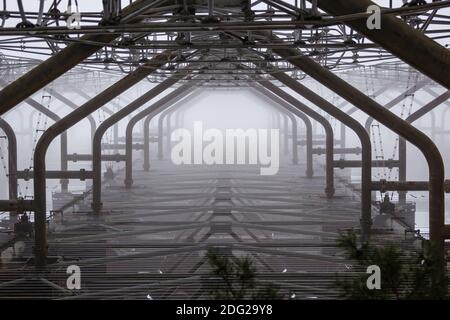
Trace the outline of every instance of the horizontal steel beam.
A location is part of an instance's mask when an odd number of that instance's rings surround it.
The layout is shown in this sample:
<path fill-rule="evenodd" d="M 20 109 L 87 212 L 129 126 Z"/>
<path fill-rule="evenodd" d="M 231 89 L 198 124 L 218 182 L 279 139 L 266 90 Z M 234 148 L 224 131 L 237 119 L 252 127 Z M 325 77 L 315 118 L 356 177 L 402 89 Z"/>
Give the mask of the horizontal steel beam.
<path fill-rule="evenodd" d="M 6 212 L 27 211 L 32 211 L 33 209 L 33 200 L 30 200 L 18 199 L 16 200 L 0 200 L 0 211 Z"/>
<path fill-rule="evenodd" d="M 381 46 L 385 49 L 448 89 L 450 89 L 450 54 L 449 50 L 406 23 L 402 20 L 394 16 L 381 15 L 381 28 L 377 29 L 369 30 L 365 19 L 346 22 L 346 24 L 375 43 Z M 332 15 L 337 16 L 353 14 L 358 14 L 362 12 L 366 12 L 369 6 L 376 4 L 369 0 L 320 0 L 318 3 L 319 8 Z"/>
<path fill-rule="evenodd" d="M 334 160 L 333 162 L 333 166 L 339 168 L 343 169 L 346 168 L 358 168 L 362 167 L 362 161 L 358 160 L 345 160 L 339 159 L 341 160 Z M 386 167 L 391 169 L 395 167 L 399 167 L 399 163 L 400 164 L 399 160 L 387 159 L 389 160 L 376 160 L 372 161 L 372 167 Z"/>
<path fill-rule="evenodd" d="M 426 181 L 403 181 L 405 182 L 380 180 L 381 181 L 376 181 L 372 182 L 371 187 L 372 190 L 385 192 L 386 191 L 429 191 L 429 183 Z M 444 189 L 446 193 L 450 193 L 450 180 L 444 180 Z"/>
<path fill-rule="evenodd" d="M 325 145 L 326 140 L 321 140 L 323 139 L 317 140 L 319 139 L 313 139 L 312 143 L 314 144 L 312 145 Z M 298 145 L 303 146 L 307 145 L 306 144 L 306 140 L 298 140 Z M 340 140 L 334 139 L 334 144 L 339 144 L 340 142 Z"/>
<path fill-rule="evenodd" d="M 126 144 L 102 144 L 101 147 L 102 150 L 125 150 L 126 148 Z M 143 150 L 144 146 L 143 144 L 136 143 L 132 145 L 132 149 L 135 150 Z"/>
<path fill-rule="evenodd" d="M 334 148 L 334 154 L 351 154 L 360 155 L 362 151 L 363 150 L 359 147 L 354 147 L 356 148 Z M 326 153 L 326 150 L 323 148 L 314 148 L 313 150 L 313 154 L 322 155 Z"/>
<path fill-rule="evenodd" d="M 45 179 L 78 179 L 82 181 L 89 179 L 93 179 L 93 172 L 84 170 L 83 168 L 78 171 L 45 171 Z M 17 171 L 17 178 L 22 179 L 26 181 L 30 180 L 34 178 L 34 172 L 30 170 L 25 170 L 23 171 Z"/>
<path fill-rule="evenodd" d="M 67 156 L 67 160 L 70 161 L 74 162 L 83 161 L 92 161 L 93 157 L 91 154 L 79 154 L 73 153 L 75 154 L 69 155 Z M 118 154 L 114 154 L 112 155 L 102 155 L 102 161 L 114 161 L 116 162 L 125 161 L 126 158 L 125 155 Z"/>
<path fill-rule="evenodd" d="M 65 48 L 38 65 L 0 91 L 0 115 L 10 110 L 30 96 L 35 93 L 90 56 L 102 48 L 106 44 L 118 37 L 121 33 L 111 33 L 103 35 L 86 35 L 80 38 L 78 42 L 73 42 Z M 121 23 L 140 22 L 139 18 L 132 19 L 133 14 L 139 11 L 147 1 L 145 0 L 138 0 L 123 9 Z"/>

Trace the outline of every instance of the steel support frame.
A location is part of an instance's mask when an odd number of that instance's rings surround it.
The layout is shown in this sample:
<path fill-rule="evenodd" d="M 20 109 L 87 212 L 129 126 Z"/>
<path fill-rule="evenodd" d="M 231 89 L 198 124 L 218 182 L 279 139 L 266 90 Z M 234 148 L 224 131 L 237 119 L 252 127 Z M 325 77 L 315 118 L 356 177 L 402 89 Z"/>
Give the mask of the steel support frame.
<path fill-rule="evenodd" d="M 108 43 L 120 36 L 120 33 L 110 33 L 112 34 L 94 35 L 86 35 L 80 38 L 80 42 L 72 43 L 62 50 L 41 63 L 37 66 L 16 80 L 0 91 L 0 115 L 10 110 L 20 103 L 75 66 L 102 48 L 103 46 L 95 43 Z M 149 0 L 137 0 L 122 10 L 122 18 L 120 23 L 125 23 L 138 22 L 142 16 L 135 17 L 136 14 L 142 13 L 142 10 L 149 6 Z"/>
<path fill-rule="evenodd" d="M 125 181 L 125 187 L 130 188 L 133 184 L 132 161 L 132 150 L 133 130 L 136 124 L 145 117 L 151 114 L 155 114 L 168 107 L 173 104 L 174 100 L 178 100 L 184 96 L 185 96 L 186 92 L 193 87 L 193 83 L 186 83 L 165 96 L 150 106 L 141 111 L 132 118 L 130 120 L 127 125 L 126 130 L 126 158 Z"/>
<path fill-rule="evenodd" d="M 446 101 L 444 104 L 448 107 L 447 108 L 443 110 L 441 117 L 441 130 L 444 130 L 445 127 L 446 117 L 447 112 L 450 110 L 450 101 Z M 425 90 L 428 93 L 434 98 L 436 98 L 440 95 L 437 93 L 429 87 L 426 87 Z"/>
<path fill-rule="evenodd" d="M 274 102 L 286 111 L 294 114 L 296 116 L 289 115 L 292 117 L 298 116 L 304 123 L 306 128 L 306 174 L 307 178 L 313 178 L 313 168 L 312 145 L 312 125 L 311 121 L 308 116 L 301 112 L 296 108 L 291 105 L 268 90 L 261 86 L 258 86 L 253 89 L 268 98 Z M 294 150 L 298 150 L 298 135 L 297 130 L 292 130 L 293 140 L 292 142 Z M 296 156 L 294 159 L 294 164 L 298 164 L 298 152 L 296 152 Z M 293 122 L 293 126 L 297 126 L 297 121 Z"/>
<path fill-rule="evenodd" d="M 61 171 L 68 171 L 68 134 L 65 130 L 60 137 L 60 154 L 61 162 L 60 167 Z M 24 101 L 38 111 L 42 113 L 52 119 L 55 123 L 61 120 L 61 117 L 56 114 L 33 99 L 32 98 L 28 98 Z M 68 187 L 69 181 L 66 179 L 61 179 L 60 183 L 62 192 L 68 192 Z"/>
<path fill-rule="evenodd" d="M 413 113 L 407 117 L 405 121 L 411 124 L 412 123 L 442 104 L 450 98 L 450 91 L 447 91 L 442 94 L 431 101 L 418 110 Z M 399 182 L 406 182 L 407 175 L 406 171 L 407 163 L 407 151 L 406 140 L 400 136 L 399 139 L 399 150 L 398 148 L 400 165 L 399 168 Z M 404 192 L 399 192 L 399 202 L 404 203 L 406 200 L 406 192 L 402 191 Z"/>
<path fill-rule="evenodd" d="M 430 222 L 430 239 L 437 247 L 443 266 L 444 260 L 445 214 L 444 183 L 444 165 L 442 157 L 438 149 L 432 140 L 422 132 L 391 112 L 333 73 L 308 57 L 304 56 L 299 50 L 293 49 L 274 49 L 273 51 L 331 90 L 378 121 L 416 146 L 424 155 L 428 163 L 429 169 L 429 182 L 430 190 L 429 194 Z M 335 0 L 326 2 L 347 3 L 343 0 L 336 1 Z M 347 2 L 356 3 L 353 0 Z M 446 77 L 450 81 L 447 73 Z M 448 51 L 444 54 L 448 55 Z"/>
<path fill-rule="evenodd" d="M 34 203 L 35 207 L 35 264 L 38 269 L 46 267 L 47 247 L 46 214 L 46 181 L 45 176 L 46 166 L 45 161 L 46 153 L 51 142 L 59 135 L 128 89 L 142 80 L 176 56 L 172 51 L 164 51 L 154 57 L 143 65 L 103 91 L 95 97 L 78 108 L 47 129 L 40 138 L 36 146 L 34 160 L 34 191 L 35 199 Z"/>
<path fill-rule="evenodd" d="M 362 150 L 361 154 L 361 231 L 362 237 L 366 240 L 370 239 L 370 233 L 372 221 L 371 216 L 371 194 L 370 190 L 371 180 L 371 156 L 371 144 L 369 135 L 358 121 L 349 116 L 343 111 L 312 91 L 284 73 L 279 72 L 275 72 L 271 75 L 276 78 L 276 79 L 302 96 L 353 130 L 360 140 Z M 334 172 L 333 167 L 334 144 L 332 143 L 333 152 L 330 160 L 331 174 Z"/>
<path fill-rule="evenodd" d="M 92 208 L 95 213 L 99 213 L 102 209 L 101 194 L 102 189 L 101 186 L 101 141 L 104 134 L 109 128 L 142 106 L 149 101 L 175 84 L 181 79 L 182 75 L 181 73 L 176 73 L 161 83 L 151 89 L 123 108 L 107 119 L 100 125 L 95 134 L 94 137 L 92 149 L 93 159 L 93 169 L 94 173 L 92 197 Z M 132 145 L 128 146 L 132 148 Z"/>
<path fill-rule="evenodd" d="M 113 142 L 114 144 L 118 144 L 119 136 L 119 127 L 117 123 L 113 128 Z M 71 89 L 76 93 L 82 97 L 87 100 L 91 100 L 89 99 L 93 98 L 78 88 L 74 87 Z M 110 116 L 114 114 L 114 111 L 106 107 L 102 107 L 102 111 L 103 110 Z M 119 103 L 110 102 L 119 108 L 120 109 L 123 107 L 118 104 Z M 92 140 L 93 138 L 93 133 L 92 135 Z"/>
<path fill-rule="evenodd" d="M 292 155 L 292 161 L 293 165 L 298 165 L 298 135 L 297 120 L 295 116 L 292 111 L 286 110 L 290 108 L 283 107 L 280 103 L 276 103 L 275 105 L 271 105 L 269 111 L 274 111 L 273 108 L 278 112 L 279 116 L 282 116 L 284 120 L 283 127 L 285 132 L 284 143 L 285 148 L 289 151 L 288 147 L 289 143 L 289 126 L 286 121 L 291 120 L 291 133 L 292 137 L 291 141 Z M 258 96 L 271 99 L 273 101 L 277 100 L 289 106 L 294 110 L 298 112 L 298 110 L 294 108 L 281 99 L 272 94 L 262 87 L 260 85 L 255 87 L 250 87 L 255 93 Z M 266 98 L 261 100 L 267 102 Z"/>
<path fill-rule="evenodd" d="M 165 135 L 164 131 L 164 118 L 170 114 L 172 109 L 173 108 L 169 108 L 162 112 L 158 118 L 158 150 L 157 154 L 158 160 L 162 160 L 164 157 L 164 150 L 163 144 L 164 146 L 164 136 L 166 136 L 168 141 L 169 139 L 170 141 L 170 129 L 167 125 L 166 131 L 167 131 Z"/>
<path fill-rule="evenodd" d="M 381 29 L 368 29 L 366 19 L 360 19 L 344 22 L 346 24 L 407 63 L 413 67 L 450 90 L 450 53 L 447 49 L 428 37 L 422 32 L 413 28 L 399 18 L 389 15 L 381 15 Z M 366 12 L 368 7 L 376 4 L 369 0 L 318 0 L 318 7 L 328 13 L 335 16 L 345 15 Z"/>
<path fill-rule="evenodd" d="M 144 126 L 144 135 L 143 140 L 144 148 L 143 167 L 144 171 L 149 171 L 150 169 L 150 123 L 153 118 L 158 114 L 156 113 L 151 113 L 145 118 L 143 128 Z M 181 99 L 177 102 L 169 107 L 176 107 L 180 103 L 184 104 L 188 101 L 197 96 L 200 92 L 199 90 L 195 90 L 194 92 L 186 97 Z M 159 136 L 158 139 L 159 141 Z"/>
<path fill-rule="evenodd" d="M 292 161 L 293 165 L 298 165 L 298 135 L 297 120 L 295 116 L 292 111 L 289 111 L 281 105 L 277 103 L 276 105 L 272 107 L 279 111 L 283 115 L 284 123 L 284 129 L 285 127 L 284 134 L 285 134 L 284 145 L 285 150 L 288 150 L 289 140 L 289 126 L 287 122 L 288 118 L 291 122 L 291 133 L 292 137 L 291 141 L 292 155 Z M 269 92 L 265 89 L 257 85 L 256 89 L 257 93 L 266 97 L 272 96 L 274 98 L 271 100 L 277 99 L 285 103 L 286 102 L 278 98 Z M 291 107 L 292 110 L 299 111 L 296 109 Z M 308 167 L 308 160 L 307 165 Z"/>
<path fill-rule="evenodd" d="M 289 128 L 288 117 L 285 112 L 283 112 L 280 114 L 283 119 L 283 145 L 284 153 L 286 156 L 289 152 Z"/>
<path fill-rule="evenodd" d="M 35 110 L 40 112 L 45 115 L 51 119 L 55 122 L 58 122 L 62 118 L 54 112 L 45 107 L 41 104 L 35 100 L 31 98 L 26 98 L 24 102 L 29 105 Z M 68 170 L 68 142 L 67 133 L 66 131 L 61 134 L 60 141 L 60 153 L 61 163 L 60 168 L 62 172 Z M 69 181 L 67 179 L 63 179 L 60 181 L 61 187 L 61 192 L 68 192 L 68 185 Z M 3 87 L 7 84 L 4 80 L 0 79 L 0 83 Z"/>
<path fill-rule="evenodd" d="M 287 93 L 276 86 L 270 82 L 266 80 L 259 80 L 258 83 L 266 89 L 287 102 L 291 104 L 296 108 L 305 114 L 309 116 L 318 122 L 323 126 L 326 133 L 326 159 L 325 163 L 326 169 L 326 184 L 325 193 L 328 198 L 333 197 L 335 191 L 334 186 L 333 158 L 334 139 L 333 130 L 331 125 L 326 118 L 321 115 Z"/>
<path fill-rule="evenodd" d="M 0 128 L 5 134 L 8 145 L 8 178 L 9 200 L 12 201 L 17 200 L 18 196 L 18 189 L 17 166 L 17 141 L 16 136 L 13 129 L 6 120 L 0 117 Z M 0 211 L 3 209 L 2 207 Z"/>

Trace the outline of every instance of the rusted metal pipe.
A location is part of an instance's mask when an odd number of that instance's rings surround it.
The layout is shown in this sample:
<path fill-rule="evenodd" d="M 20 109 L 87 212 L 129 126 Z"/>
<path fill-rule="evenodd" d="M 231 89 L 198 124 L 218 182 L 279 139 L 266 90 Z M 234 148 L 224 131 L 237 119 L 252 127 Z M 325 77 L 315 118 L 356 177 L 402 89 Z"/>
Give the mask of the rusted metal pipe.
<path fill-rule="evenodd" d="M 24 101 L 29 105 L 35 110 L 45 115 L 51 119 L 55 122 L 59 121 L 61 118 L 54 112 L 44 106 L 32 98 L 28 98 Z M 60 141 L 60 154 L 61 162 L 60 168 L 63 172 L 68 169 L 67 148 L 68 148 L 67 135 L 66 131 L 61 134 Z M 60 181 L 61 187 L 61 192 L 68 192 L 68 186 L 69 182 L 67 179 L 63 179 Z M 3 87 L 7 84 L 4 80 L 0 79 L 0 83 Z"/>
<path fill-rule="evenodd" d="M 392 15 L 381 15 L 381 29 L 368 29 L 366 19 L 359 19 L 345 22 L 345 23 L 374 42 L 415 68 L 421 72 L 450 90 L 450 52 L 438 43 L 428 37 L 422 32 L 413 28 L 402 20 Z M 366 12 L 369 6 L 376 4 L 369 0 L 318 0 L 318 7 L 328 13 L 335 16 L 345 15 Z"/>
<path fill-rule="evenodd" d="M 164 158 L 164 146 L 163 148 L 164 140 L 164 136 L 168 137 L 170 133 L 167 130 L 170 130 L 170 128 L 166 128 L 166 133 L 164 133 L 164 118 L 171 112 L 172 108 L 168 108 L 170 109 L 167 109 L 163 112 L 161 114 L 158 118 L 158 151 L 157 156 L 160 161 Z"/>
<path fill-rule="evenodd" d="M 254 89 L 261 94 L 270 99 L 286 111 L 293 113 L 297 116 L 304 122 L 306 129 L 306 176 L 310 179 L 313 175 L 312 150 L 312 125 L 310 119 L 303 113 L 299 111 L 291 105 L 284 100 L 280 98 L 266 89 L 257 85 Z M 291 119 L 293 128 L 292 133 L 293 136 L 292 147 L 294 150 L 294 156 L 293 160 L 294 164 L 298 164 L 298 140 L 297 123 L 294 116 L 291 114 L 287 114 Z"/>
<path fill-rule="evenodd" d="M 370 98 L 330 71 L 311 59 L 303 55 L 300 51 L 293 49 L 274 49 L 273 52 L 285 58 L 291 63 L 313 78 L 351 103 L 387 127 L 403 137 L 416 146 L 424 155 L 428 163 L 429 169 L 429 182 L 430 188 L 429 197 L 430 219 L 430 239 L 438 248 L 442 263 L 444 259 L 445 201 L 444 200 L 444 166 L 441 154 L 433 141 L 423 133 Z M 339 0 L 335 3 L 345 3 L 346 1 Z M 447 73 L 446 77 L 450 81 Z M 349 1 L 353 3 L 356 1 Z"/>
<path fill-rule="evenodd" d="M 118 144 L 119 136 L 119 127 L 117 123 L 113 128 L 113 142 L 114 144 Z M 86 99 L 86 100 L 90 100 L 92 97 L 87 94 L 78 88 L 76 87 L 72 87 L 70 88 L 79 95 Z M 103 110 L 110 116 L 114 114 L 114 111 L 113 111 L 105 106 L 101 108 Z M 110 102 L 119 109 L 123 108 L 117 103 L 113 101 Z M 93 140 L 93 136 L 92 134 L 92 138 Z M 114 151 L 117 152 L 117 150 Z"/>
<path fill-rule="evenodd" d="M 346 126 L 345 124 L 341 122 L 341 126 L 340 130 L 341 136 L 340 141 L 341 139 L 341 148 L 346 148 Z M 382 94 L 386 91 L 392 87 L 389 85 L 381 88 L 375 92 L 371 95 L 374 99 Z M 348 116 L 352 116 L 356 111 L 361 110 L 357 107 L 353 107 L 346 111 L 345 111 Z M 345 100 L 342 105 L 342 107 L 343 107 L 349 103 Z M 345 157 L 343 154 L 342 158 L 345 159 Z M 338 108 L 343 109 L 339 105 Z"/>
<path fill-rule="evenodd" d="M 127 125 L 126 130 L 126 156 L 125 185 L 128 189 L 133 185 L 132 172 L 132 141 L 133 137 L 132 135 L 134 127 L 136 123 L 145 117 L 154 112 L 158 112 L 162 109 L 166 108 L 168 104 L 172 104 L 173 100 L 178 99 L 190 89 L 193 87 L 193 83 L 188 82 L 162 98 L 150 106 L 141 111 L 131 118 Z"/>
<path fill-rule="evenodd" d="M 7 140 L 8 146 L 8 180 L 9 196 L 9 200 L 17 200 L 18 194 L 17 164 L 17 143 L 16 136 L 13 129 L 8 122 L 0 117 L 0 128 L 5 134 Z"/>
<path fill-rule="evenodd" d="M 268 90 L 286 101 L 305 114 L 316 120 L 318 122 L 324 127 L 326 135 L 326 147 L 327 151 L 326 158 L 326 183 L 325 194 L 330 198 L 333 196 L 335 191 L 334 186 L 333 159 L 333 151 L 334 145 L 333 140 L 333 130 L 331 124 L 321 115 L 287 93 L 274 85 L 270 82 L 266 80 L 259 80 L 258 83 Z"/>
<path fill-rule="evenodd" d="M 60 168 L 62 172 L 68 170 L 68 142 L 67 131 L 64 131 L 60 137 L 60 155 L 61 161 Z M 61 117 L 47 108 L 46 108 L 39 103 L 33 99 L 27 98 L 25 102 L 54 121 L 55 123 L 61 120 Z M 69 183 L 68 179 L 61 179 L 60 183 L 62 192 L 68 192 L 68 187 Z"/>
<path fill-rule="evenodd" d="M 36 146 L 34 158 L 34 169 L 35 221 L 35 262 L 38 269 L 45 267 L 46 263 L 47 251 L 46 214 L 46 182 L 45 175 L 46 169 L 45 158 L 47 150 L 51 142 L 59 135 L 107 103 L 131 87 L 145 78 L 154 71 L 175 57 L 175 54 L 170 51 L 166 51 L 157 55 L 146 63 L 103 91 L 95 97 L 78 108 L 47 129 L 40 138 Z"/>
<path fill-rule="evenodd" d="M 154 112 L 149 115 L 148 115 L 144 121 L 144 138 L 143 136 L 144 144 L 144 152 L 143 167 L 144 171 L 149 171 L 150 169 L 150 150 L 149 152 L 150 146 L 150 123 L 153 118 L 157 115 L 157 112 Z M 198 96 L 200 92 L 199 90 L 194 90 L 193 93 L 182 99 L 170 107 L 178 108 L 178 105 L 182 105 L 187 103 L 189 101 Z"/>
<path fill-rule="evenodd" d="M 370 189 L 371 177 L 371 148 L 370 137 L 359 122 L 348 115 L 340 109 L 336 107 L 325 99 L 321 97 L 311 90 L 301 84 L 284 73 L 280 72 L 273 72 L 272 76 L 317 106 L 343 123 L 354 131 L 360 140 L 362 150 L 361 159 L 361 225 L 362 235 L 365 240 L 369 240 L 372 220 L 371 219 L 371 193 Z M 333 173 L 333 154 L 332 152 L 330 159 L 331 173 Z M 334 148 L 334 144 L 332 143 L 330 148 Z"/>
<path fill-rule="evenodd" d="M 101 183 L 101 141 L 104 134 L 109 128 L 124 118 L 173 85 L 180 79 L 180 74 L 176 73 L 161 83 L 151 89 L 123 108 L 107 119 L 100 125 L 95 134 L 94 137 L 92 149 L 93 159 L 93 167 L 94 175 L 92 191 L 92 209 L 97 213 L 102 209 L 101 194 L 102 188 Z"/>
<path fill-rule="evenodd" d="M 53 89 L 46 89 L 47 92 L 63 103 L 67 106 L 74 110 L 78 109 L 79 106 L 76 104 L 71 100 L 67 98 L 63 95 L 57 92 Z M 91 142 L 92 142 L 96 129 L 96 122 L 92 115 L 89 115 L 85 118 L 89 121 L 91 130 Z"/>
<path fill-rule="evenodd" d="M 407 117 L 405 121 L 411 124 L 446 101 L 450 98 L 450 91 L 446 91 L 446 92 L 442 94 L 428 103 L 424 106 Z M 400 164 L 399 169 L 399 182 L 406 182 L 407 152 L 406 145 L 406 141 L 403 137 L 399 137 L 399 160 Z M 399 202 L 404 203 L 406 200 L 406 192 L 399 192 Z"/>

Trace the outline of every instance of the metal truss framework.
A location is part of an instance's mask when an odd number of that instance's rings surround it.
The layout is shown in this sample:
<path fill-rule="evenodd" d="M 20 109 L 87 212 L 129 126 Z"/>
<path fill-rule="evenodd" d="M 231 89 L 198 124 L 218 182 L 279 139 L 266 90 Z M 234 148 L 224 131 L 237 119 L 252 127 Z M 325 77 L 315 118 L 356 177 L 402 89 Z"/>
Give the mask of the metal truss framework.
<path fill-rule="evenodd" d="M 437 1 L 421 6 L 386 7 L 382 9 L 382 30 L 369 30 L 366 25 L 368 0 L 326 0 L 289 3 L 278 0 L 248 1 L 198 1 L 138 0 L 121 9 L 116 1 L 106 1 L 103 12 L 81 12 L 81 27 L 73 29 L 66 26 L 71 13 L 61 12 L 61 1 L 55 1 L 46 11 L 42 1 L 38 12 L 29 11 L 20 4 L 18 11 L 0 10 L 0 71 L 2 75 L 0 95 L 0 115 L 5 115 L 24 102 L 55 121 L 40 137 L 35 149 L 32 169 L 21 170 L 17 169 L 17 145 L 15 132 L 4 118 L 0 118 L 0 129 L 5 133 L 8 145 L 9 199 L 0 201 L 0 211 L 16 212 L 33 211 L 35 223 L 35 243 L 34 250 L 36 269 L 45 270 L 48 266 L 46 179 L 61 179 L 61 190 L 67 192 L 70 179 L 93 179 L 92 210 L 97 214 L 102 212 L 102 161 L 125 161 L 125 185 L 129 190 L 133 184 L 133 149 L 144 149 L 143 170 L 149 171 L 150 122 L 158 114 L 158 159 L 163 157 L 163 123 L 166 118 L 167 142 L 171 131 L 171 116 L 181 108 L 180 100 L 192 98 L 188 91 L 203 88 L 219 88 L 250 89 L 276 103 L 275 110 L 286 119 L 284 125 L 285 151 L 288 151 L 289 128 L 287 118 L 291 123 L 292 155 L 293 165 L 298 164 L 297 150 L 300 145 L 296 118 L 300 118 L 306 127 L 306 178 L 313 179 L 313 155 L 325 154 L 326 197 L 333 198 L 335 191 L 334 168 L 361 168 L 361 195 L 360 226 L 363 237 L 368 240 L 371 234 L 372 214 L 371 192 L 375 190 L 397 190 L 401 202 L 405 202 L 407 190 L 429 190 L 430 240 L 438 245 L 443 263 L 445 239 L 450 239 L 450 226 L 445 224 L 444 196 L 450 185 L 445 179 L 442 156 L 432 139 L 411 124 L 449 100 L 450 52 L 440 44 L 450 36 L 450 17 L 439 12 L 450 7 L 450 1 Z M 399 136 L 399 159 L 372 160 L 370 129 L 374 119 Z M 69 155 L 67 151 L 67 130 L 86 118 L 90 122 L 92 137 L 92 154 Z M 416 146 L 426 158 L 429 168 L 429 181 L 408 181 L 406 175 L 406 141 Z M 419 89 L 431 92 L 434 99 L 404 119 L 389 111 Z M 73 110 L 63 117 L 49 110 L 31 96 L 42 90 Z M 383 96 L 391 84 L 409 82 L 411 72 L 417 75 L 418 82 L 384 105 L 376 101 L 376 96 Z M 61 161 L 60 170 L 46 170 L 45 156 L 50 143 L 61 135 L 60 151 Z M 206 223 L 213 230 L 188 250 L 205 250 L 205 245 L 198 245 L 220 229 L 239 240 L 231 228 L 256 228 L 251 224 L 235 222 L 226 226 Z M 399 181 L 373 181 L 372 170 L 376 167 L 399 168 Z M 17 192 L 18 179 L 34 180 L 34 200 L 19 199 Z M 102 155 L 102 136 L 114 125 L 114 143 L 108 147 L 116 150 L 125 149 L 125 154 Z M 134 87 L 145 87 L 144 82 L 153 86 L 123 107 L 115 99 Z M 346 101 L 335 105 L 308 87 L 318 83 Z M 313 128 L 310 117 L 325 128 L 325 149 L 315 148 Z M 68 171 L 68 161 L 93 161 L 93 170 Z M 345 127 L 355 132 L 362 146 L 348 148 L 345 143 Z M 80 106 L 61 93 L 68 86 L 87 101 Z M 133 145 L 133 128 L 144 119 L 142 144 Z M 98 126 L 91 113 L 101 108 L 110 116 Z M 120 134 L 118 122 L 133 114 L 127 125 L 122 146 L 119 142 Z M 336 147 L 331 118 L 341 123 L 341 139 Z M 361 154 L 361 160 L 334 160 L 334 154 Z M 360 110 L 369 117 L 364 126 L 351 115 Z M 363 92 L 368 77 L 375 81 L 371 96 Z M 287 231 L 281 227 L 257 225 L 257 230 Z M 102 91 L 88 90 L 95 82 L 102 82 Z M 183 225 L 178 229 L 171 227 L 159 231 L 192 229 L 192 225 Z M 21 52 L 22 58 L 13 57 L 11 52 Z M 286 87 L 295 92 L 301 99 L 288 93 Z M 416 49 L 410 51 L 403 41 L 407 42 Z M 168 255 L 178 252 L 176 248 L 167 250 Z M 402 30 L 402 40 L 398 40 L 399 33 L 392 30 Z M 170 87 L 175 90 L 161 97 Z M 342 110 L 349 104 L 353 106 L 347 111 Z M 335 236 L 321 232 L 322 237 Z M 47 56 L 42 62 L 37 56 Z M 329 115 L 324 117 L 317 108 Z M 18 19 L 17 25 L 8 25 Z M 80 235 L 75 241 L 84 241 Z"/>

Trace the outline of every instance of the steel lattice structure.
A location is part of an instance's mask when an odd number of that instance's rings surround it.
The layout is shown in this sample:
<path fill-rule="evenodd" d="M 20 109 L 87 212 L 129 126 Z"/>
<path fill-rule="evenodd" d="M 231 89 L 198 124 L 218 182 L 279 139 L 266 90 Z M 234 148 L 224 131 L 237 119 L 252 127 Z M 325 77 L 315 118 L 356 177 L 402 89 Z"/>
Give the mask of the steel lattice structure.
<path fill-rule="evenodd" d="M 445 163 L 433 137 L 446 133 L 444 111 L 440 131 L 432 125 L 430 137 L 412 123 L 428 114 L 436 123 L 435 109 L 450 99 L 450 1 L 292 0 L 106 0 L 102 1 L 62 0 L 29 2 L 4 0 L 0 5 L 0 127 L 7 142 L 7 164 L 2 156 L 10 198 L 0 201 L 0 212 L 10 212 L 7 229 L 13 235 L 0 241 L 4 253 L 20 241 L 12 230 L 19 214 L 32 213 L 35 232 L 24 240 L 25 253 L 0 269 L 0 297 L 42 294 L 51 299 L 71 296 L 62 286 L 64 268 L 76 259 L 89 270 L 88 288 L 79 298 L 118 297 L 142 297 L 151 286 L 159 298 L 204 298 L 197 277 L 204 275 L 205 249 L 219 246 L 227 256 L 251 252 L 266 280 L 279 281 L 306 297 L 319 291 L 323 298 L 335 298 L 340 292 L 328 290 L 332 273 L 341 271 L 346 262 L 333 244 L 341 229 L 357 228 L 362 238 L 382 245 L 388 238 L 409 247 L 424 235 L 417 234 L 408 242 L 398 232 L 378 233 L 373 225 L 379 210 L 373 205 L 372 191 L 398 192 L 397 216 L 391 218 L 403 232 L 414 232 L 414 204 L 406 202 L 406 191 L 429 191 L 429 240 L 438 246 L 441 272 L 446 268 L 446 240 L 450 238 L 450 226 L 445 221 L 445 193 L 450 192 L 450 182 L 444 178 Z M 275 180 L 255 179 L 248 170 L 185 169 L 177 175 L 163 159 L 169 150 L 172 119 L 178 127 L 185 103 L 205 90 L 246 90 L 273 106 L 274 123 L 283 129 L 284 154 L 282 172 Z M 36 127 L 30 168 L 20 168 L 17 161 L 21 154 L 14 127 L 4 118 L 26 105 L 47 118 L 41 129 Z M 85 119 L 91 124 L 91 154 L 69 154 L 67 131 Z M 429 181 L 408 181 L 406 173 L 407 160 L 406 141 L 418 148 L 426 160 L 429 170 Z M 126 164 L 119 174 L 121 181 L 108 184 L 102 178 L 105 161 Z M 138 271 L 150 264 L 163 264 L 168 273 L 150 277 L 157 282 L 148 286 Z M 47 148 L 59 137 L 60 166 L 56 171 L 46 168 Z M 49 212 L 46 192 L 48 179 L 60 179 L 60 193 L 53 196 L 61 206 Z M 380 126 L 395 133 L 393 158 L 384 157 Z M 92 188 L 80 196 L 68 192 L 69 179 L 92 180 Z M 360 182 L 353 184 L 348 174 L 336 175 L 338 169 L 360 168 Z M 368 9 L 377 4 L 382 29 L 369 28 L 368 21 L 374 14 Z M 33 181 L 32 197 L 24 199 L 18 190 L 21 181 Z M 361 146 L 348 147 L 345 129 L 351 130 Z M 49 108 L 53 98 L 71 111 L 62 113 Z M 90 168 L 70 170 L 69 162 L 92 162 Z M 414 95 L 421 90 L 433 98 L 429 102 L 414 101 Z M 150 143 L 157 142 L 157 158 L 150 160 Z M 301 272 L 315 275 L 318 285 L 311 285 Z M 132 132 L 139 121 L 144 122 L 141 137 Z M 296 270 L 280 277 L 275 270 L 282 268 Z M 379 99 L 388 93 L 397 95 L 382 104 Z M 156 132 L 151 132 L 151 121 L 158 116 Z M 125 184 L 125 201 L 116 189 Z M 305 157 L 299 160 L 298 147 L 305 147 Z M 357 112 L 365 114 L 365 124 L 354 116 Z M 135 174 L 137 163 L 144 168 L 142 176 Z M 118 123 L 128 119 L 126 130 L 122 132 Z M 323 135 L 318 135 L 312 124 L 323 127 Z M 94 112 L 103 112 L 103 119 L 94 119 Z M 160 218 L 164 213 L 182 221 Z M 320 181 L 315 180 L 313 166 L 320 174 Z M 144 152 L 143 159 L 136 157 L 136 150 Z M 326 265 L 326 272 L 316 272 L 318 267 Z M 148 185 L 150 192 L 134 188 Z M 82 97 L 83 102 L 74 102 L 73 96 Z M 273 256 L 284 256 L 283 264 Z M 398 170 L 397 177 L 392 178 L 393 169 Z M 30 274 L 20 274 L 21 266 Z M 400 113 L 391 110 L 402 105 Z M 304 123 L 301 133 L 297 121 Z"/>

